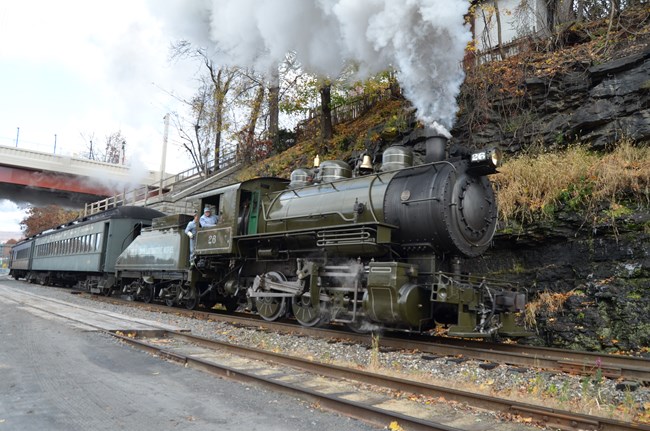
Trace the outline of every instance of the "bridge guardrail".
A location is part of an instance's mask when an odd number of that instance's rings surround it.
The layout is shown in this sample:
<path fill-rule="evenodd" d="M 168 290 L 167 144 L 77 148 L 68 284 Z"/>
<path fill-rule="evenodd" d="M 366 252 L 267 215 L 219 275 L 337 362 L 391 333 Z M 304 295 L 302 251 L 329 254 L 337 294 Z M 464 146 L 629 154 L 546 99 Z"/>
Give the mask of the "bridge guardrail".
<path fill-rule="evenodd" d="M 117 182 L 127 182 L 131 180 L 132 173 L 130 167 L 92 160 L 71 156 L 45 153 L 29 149 L 8 147 L 0 144 L 0 154 L 2 157 L 3 164 L 14 166 L 25 166 L 32 169 L 48 170 L 54 172 L 59 172 L 90 177 L 95 178 L 98 167 Z M 146 181 L 153 181 L 155 173 L 149 170 L 146 175 Z"/>

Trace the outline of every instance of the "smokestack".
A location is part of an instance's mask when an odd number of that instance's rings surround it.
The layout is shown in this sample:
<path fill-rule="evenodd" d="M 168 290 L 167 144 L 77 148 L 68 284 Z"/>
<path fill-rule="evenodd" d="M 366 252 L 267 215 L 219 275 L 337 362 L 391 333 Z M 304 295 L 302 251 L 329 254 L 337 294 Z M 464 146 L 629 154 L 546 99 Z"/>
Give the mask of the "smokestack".
<path fill-rule="evenodd" d="M 426 151 L 425 162 L 429 163 L 441 161 L 446 159 L 446 146 L 448 139 L 444 136 L 435 134 L 426 138 Z"/>

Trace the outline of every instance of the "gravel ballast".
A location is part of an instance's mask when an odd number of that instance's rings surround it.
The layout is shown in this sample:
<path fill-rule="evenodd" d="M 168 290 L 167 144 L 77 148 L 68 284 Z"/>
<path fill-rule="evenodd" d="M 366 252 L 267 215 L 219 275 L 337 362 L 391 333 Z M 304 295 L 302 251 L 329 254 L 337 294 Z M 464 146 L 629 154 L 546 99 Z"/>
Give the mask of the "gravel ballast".
<path fill-rule="evenodd" d="M 190 330 L 193 335 L 293 355 L 312 360 L 387 374 L 431 384 L 473 392 L 504 397 L 517 401 L 626 421 L 637 420 L 645 423 L 650 422 L 650 389 L 634 383 L 603 378 L 596 368 L 590 376 L 578 376 L 500 365 L 493 368 L 484 366 L 478 361 L 459 358 L 437 357 L 417 351 L 395 351 L 381 348 L 381 336 L 375 339 L 374 349 L 369 335 L 368 345 L 346 342 L 340 342 L 297 335 L 290 335 L 216 321 L 210 321 L 188 318 L 171 313 L 153 312 L 126 305 L 118 305 L 95 301 L 84 296 L 72 294 L 69 289 L 45 287 L 19 282 L 15 284 L 22 290 L 68 302 L 177 326 Z"/>

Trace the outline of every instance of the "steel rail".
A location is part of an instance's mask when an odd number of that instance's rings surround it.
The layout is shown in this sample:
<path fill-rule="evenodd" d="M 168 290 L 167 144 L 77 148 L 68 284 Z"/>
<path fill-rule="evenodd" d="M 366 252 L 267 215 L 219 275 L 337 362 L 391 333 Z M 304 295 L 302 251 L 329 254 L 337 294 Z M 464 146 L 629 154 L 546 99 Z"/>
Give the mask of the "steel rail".
<path fill-rule="evenodd" d="M 628 423 L 611 419 L 565 411 L 478 394 L 360 370 L 315 362 L 292 356 L 246 347 L 172 331 L 166 331 L 166 337 L 213 350 L 217 350 L 248 358 L 300 369 L 306 372 L 338 379 L 346 379 L 390 389 L 433 397 L 443 397 L 448 400 L 465 403 L 474 407 L 528 417 L 554 427 L 569 430 L 575 429 L 609 431 L 624 431 L 639 430 L 650 431 L 650 426 L 642 424 Z M 122 340 L 162 354 L 186 364 L 210 371 L 213 365 L 207 361 L 187 355 L 166 351 L 164 347 L 156 347 L 144 341 L 121 335 L 110 333 Z M 439 428 L 440 424 L 423 423 L 420 419 L 409 418 L 372 407 L 370 413 L 383 420 L 397 420 L 409 429 L 448 429 L 443 425 Z M 348 402 L 328 395 L 323 402 L 336 406 L 336 410 L 358 417 L 354 412 L 363 411 L 369 407 L 357 404 L 342 406 L 339 403 Z M 258 378 L 242 371 L 229 368 L 218 372 L 228 377 L 239 375 L 246 375 L 246 379 Z M 320 398 L 324 395 L 309 391 L 304 391 L 306 396 Z M 277 384 L 262 377 L 262 384 Z M 283 390 L 296 390 L 291 387 L 284 387 Z M 368 413 L 362 413 L 361 419 L 367 417 Z M 150 334 L 143 334 L 145 340 Z"/>
<path fill-rule="evenodd" d="M 410 350 L 416 349 L 421 352 L 437 356 L 458 356 L 502 364 L 583 375 L 592 375 L 599 371 L 603 377 L 618 378 L 646 383 L 650 382 L 650 359 L 635 357 L 541 347 L 470 340 L 391 332 L 386 332 L 380 339 L 381 346 L 387 348 Z M 157 304 L 147 304 L 114 298 L 108 298 L 88 295 L 96 300 L 128 304 L 166 313 L 182 314 L 192 318 L 216 320 L 254 327 L 263 327 L 285 333 L 325 338 L 342 339 L 365 344 L 370 342 L 369 334 L 361 334 L 335 329 L 334 324 L 329 327 L 305 327 L 287 320 L 272 322 L 244 313 L 231 314 L 169 307 Z M 395 338 L 399 334 L 403 338 Z"/>
<path fill-rule="evenodd" d="M 253 383 L 263 385 L 273 390 L 293 395 L 298 395 L 302 398 L 317 404 L 321 407 L 355 418 L 374 425 L 383 426 L 393 421 L 397 421 L 403 429 L 419 431 L 463 431 L 461 429 L 430 421 L 417 418 L 375 407 L 369 404 L 348 400 L 307 388 L 303 388 L 244 370 L 208 361 L 199 357 L 177 353 L 134 338 L 107 331 L 105 332 L 118 338 L 124 342 L 141 349 L 175 361 L 187 366 L 215 375 L 245 383 Z M 229 352 L 252 359 L 270 361 L 268 352 L 234 346 L 205 339 L 197 339 L 189 336 L 188 341 L 194 344 L 199 343 L 204 346 L 211 344 L 213 348 L 225 349 Z M 181 333 L 170 333 L 174 338 L 183 337 Z M 273 362 L 280 363 L 277 359 Z"/>

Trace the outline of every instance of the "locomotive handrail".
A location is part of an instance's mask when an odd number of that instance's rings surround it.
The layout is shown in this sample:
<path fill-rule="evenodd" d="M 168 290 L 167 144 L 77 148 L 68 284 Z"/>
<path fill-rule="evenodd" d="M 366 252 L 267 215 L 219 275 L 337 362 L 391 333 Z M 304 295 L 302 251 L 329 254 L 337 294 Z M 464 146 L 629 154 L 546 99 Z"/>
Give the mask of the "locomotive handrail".
<path fill-rule="evenodd" d="M 323 218 L 332 215 L 336 215 L 340 216 L 343 221 L 348 222 L 355 222 L 355 217 L 350 218 L 346 218 L 344 214 L 339 211 L 332 211 L 330 212 L 326 212 L 315 214 L 303 215 L 299 215 L 287 217 L 273 219 L 269 219 L 265 218 L 265 221 L 269 222 L 278 221 L 282 221 L 282 222 L 293 219 L 303 218 L 307 217 L 308 218 Z"/>
<path fill-rule="evenodd" d="M 411 203 L 415 203 L 429 201 L 438 201 L 442 200 L 438 197 L 428 197 L 430 198 L 425 198 L 410 200 L 402 201 L 401 204 L 406 205 L 410 204 Z"/>
<path fill-rule="evenodd" d="M 466 281 L 458 280 L 458 274 L 451 273 L 438 270 L 439 280 L 441 280 L 443 276 L 450 284 L 462 285 L 470 287 L 476 287 L 477 284 L 481 285 L 486 284 L 496 287 L 515 289 L 519 289 L 519 284 L 493 278 L 488 278 L 480 275 L 464 274 L 459 275 L 466 278 Z"/>
<path fill-rule="evenodd" d="M 383 182 L 384 181 L 380 178 L 380 174 L 376 174 L 372 180 L 370 182 L 368 189 L 368 196 L 370 207 L 370 212 L 374 220 L 374 221 L 379 222 L 379 221 L 375 212 L 374 203 L 372 197 L 372 191 L 374 182 L 378 179 Z"/>
<path fill-rule="evenodd" d="M 267 239 L 280 237 L 281 238 L 285 237 L 285 233 L 275 232 L 270 232 L 266 233 L 262 233 L 258 234 L 255 238 L 257 240 L 259 236 Z M 313 228 L 306 228 L 302 229 L 297 229 L 292 232 L 298 233 L 309 233 L 316 238 L 317 234 Z M 392 229 L 397 229 L 398 227 L 392 224 L 381 222 L 374 223 L 379 226 L 383 226 Z M 330 226 L 326 229 L 331 230 L 345 228 L 351 228 L 350 225 L 345 225 L 341 224 L 341 225 Z M 247 236 L 243 236 L 239 235 L 234 237 L 235 239 L 240 240 L 248 240 Z M 368 224 L 366 222 L 366 227 Z"/>

